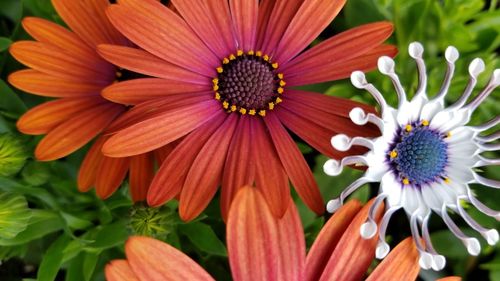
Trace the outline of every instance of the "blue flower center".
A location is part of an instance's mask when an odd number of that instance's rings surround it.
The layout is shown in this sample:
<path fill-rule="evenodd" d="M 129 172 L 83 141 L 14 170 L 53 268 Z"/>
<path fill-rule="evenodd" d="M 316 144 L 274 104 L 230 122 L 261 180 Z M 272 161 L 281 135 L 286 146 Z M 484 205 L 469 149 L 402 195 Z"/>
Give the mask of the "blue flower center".
<path fill-rule="evenodd" d="M 446 179 L 444 172 L 448 160 L 447 144 L 444 140 L 445 136 L 441 133 L 431 129 L 427 125 L 426 120 L 419 124 L 408 125 L 404 128 L 402 128 L 390 150 L 388 157 L 389 162 L 395 172 L 403 183 L 418 186 L 436 181 L 442 179 Z"/>

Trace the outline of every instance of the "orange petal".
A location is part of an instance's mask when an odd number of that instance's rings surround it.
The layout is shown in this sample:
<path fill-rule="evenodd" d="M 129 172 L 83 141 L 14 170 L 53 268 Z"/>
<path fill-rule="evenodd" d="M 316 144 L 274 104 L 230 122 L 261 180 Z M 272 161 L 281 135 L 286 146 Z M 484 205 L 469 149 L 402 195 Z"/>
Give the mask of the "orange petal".
<path fill-rule="evenodd" d="M 127 241 L 125 246 L 125 250 L 129 264 L 135 274 L 140 280 L 163 281 L 205 281 L 214 280 L 208 273 L 195 262 L 183 253 L 171 246 L 161 241 L 146 237 L 134 236 Z"/>
<path fill-rule="evenodd" d="M 139 280 L 134 273 L 130 267 L 129 263 L 125 260 L 112 260 L 111 262 L 107 264 L 105 268 L 105 272 L 106 280 L 109 281 L 139 281 Z"/>
<path fill-rule="evenodd" d="M 73 117 L 52 130 L 39 143 L 35 151 L 35 155 L 39 160 L 46 161 L 57 159 L 65 156 L 75 151 L 87 143 L 99 133 L 119 114 L 125 109 L 121 106 L 110 103 L 105 103 L 92 108 L 79 115 Z"/>
<path fill-rule="evenodd" d="M 133 105 L 153 99 L 161 98 L 167 96 L 176 96 L 180 100 L 190 95 L 191 93 L 211 90 L 207 86 L 187 83 L 176 80 L 171 80 L 155 78 L 144 78 L 142 79 L 137 79 L 125 81 L 120 83 L 116 83 L 104 89 L 102 95 L 107 99 L 122 104 Z"/>
<path fill-rule="evenodd" d="M 95 185 L 96 177 L 97 173 L 97 169 L 104 156 L 101 151 L 102 146 L 107 138 L 100 136 L 94 143 L 88 151 L 80 167 L 77 180 L 78 186 L 79 191 L 84 192 L 88 191 L 91 187 Z"/>
<path fill-rule="evenodd" d="M 146 199 L 147 193 L 151 182 L 154 175 L 154 158 L 152 153 L 147 153 L 134 156 L 130 157 L 129 179 L 130 191 L 132 198 L 134 202 L 142 201 Z"/>
<path fill-rule="evenodd" d="M 184 221 L 188 221 L 193 219 L 201 213 L 206 207 L 216 192 L 221 180 L 223 168 L 229 145 L 237 124 L 236 114 L 230 114 L 223 123 L 207 141 L 203 147 L 199 152 L 190 169 L 180 195 L 179 214 Z"/>
<path fill-rule="evenodd" d="M 112 195 L 118 188 L 123 182 L 129 168 L 130 158 L 113 158 L 104 156 L 100 162 L 97 168 L 97 172 L 95 185 L 96 193 L 100 198 L 105 199 Z"/>
<path fill-rule="evenodd" d="M 128 47 L 109 45 L 98 45 L 98 51 L 100 55 L 110 62 L 123 68 L 147 75 L 162 78 L 192 83 L 196 84 L 207 85 L 207 77 L 201 75 L 177 66 L 161 59 L 143 50 Z"/>
<path fill-rule="evenodd" d="M 356 200 L 351 200 L 335 212 L 333 216 L 328 220 L 321 230 L 313 244 L 307 256 L 306 263 L 306 281 L 315 281 L 319 279 L 330 257 L 342 236 L 347 228 L 361 208 L 361 203 Z"/>
<path fill-rule="evenodd" d="M 22 20 L 22 24 L 25 30 L 35 39 L 40 42 L 47 43 L 73 54 L 78 57 L 84 57 L 92 61 L 103 61 L 97 54 L 94 48 L 92 48 L 86 44 L 86 42 L 69 30 L 59 25 L 44 19 L 32 17 L 27 17 Z"/>
<path fill-rule="evenodd" d="M 279 157 L 284 168 L 297 192 L 300 197 L 306 204 L 310 208 L 320 216 L 324 211 L 324 203 L 313 175 L 304 157 L 289 134 L 274 114 L 270 114 L 264 119 L 268 128 Z"/>
<path fill-rule="evenodd" d="M 254 138 L 252 142 L 253 147 L 252 151 L 254 152 L 253 156 L 256 162 L 256 185 L 268 203 L 271 210 L 275 216 L 281 218 L 284 214 L 290 202 L 290 191 L 287 174 L 286 174 L 281 162 L 273 145 L 272 141 L 262 120 L 258 119 L 252 121 L 252 135 Z"/>
<path fill-rule="evenodd" d="M 258 9 L 259 1 L 255 0 L 229 0 L 229 4 L 231 12 L 234 29 L 239 43 L 240 48 L 241 48 L 245 51 L 253 50 L 255 46 L 256 34 L 256 30 L 258 18 Z"/>
<path fill-rule="evenodd" d="M 250 128 L 250 123 L 253 118 L 251 117 L 241 115 L 238 122 L 237 129 L 230 144 L 222 178 L 222 185 L 220 202 L 222 215 L 226 222 L 230 205 L 239 189 L 240 188 L 246 185 L 253 185 L 255 174 L 255 165 L 251 148 L 252 138 Z"/>
<path fill-rule="evenodd" d="M 303 281 L 305 274 L 305 259 L 306 261 L 305 252 L 305 240 L 303 232 L 303 229 L 298 211 L 292 199 L 290 199 L 289 206 L 284 216 L 277 221 L 279 239 L 278 246 L 280 254 L 279 265 L 280 272 L 278 280 L 297 281 Z"/>
<path fill-rule="evenodd" d="M 435 280 L 438 281 L 460 281 L 463 279 L 460 277 L 455 276 L 452 276 L 448 277 L 442 278 Z"/>
<path fill-rule="evenodd" d="M 88 0 L 84 1 L 64 0 L 52 0 L 54 7 L 58 13 L 63 19 L 66 24 L 90 46 L 93 47 L 103 43 L 111 43 L 124 45 L 128 43 L 124 37 L 112 26 L 106 16 L 105 11 L 109 4 L 108 0 Z"/>
<path fill-rule="evenodd" d="M 280 263 L 279 238 L 280 238 L 276 223 L 276 219 L 272 214 L 261 194 L 256 189 L 249 187 L 244 187 L 237 194 L 232 204 L 229 212 L 227 228 L 227 243 L 230 265 L 233 278 L 235 281 L 278 280 L 279 268 Z M 295 253 L 299 255 L 302 253 Z"/>
<path fill-rule="evenodd" d="M 410 236 L 397 245 L 390 253 L 376 268 L 368 277 L 366 281 L 380 281 L 389 280 L 412 281 L 416 279 L 420 270 L 419 261 L 419 255 L 413 240 Z"/>
<path fill-rule="evenodd" d="M 153 179 L 148 195 L 148 204 L 152 206 L 158 206 L 175 197 L 180 192 L 189 171 L 194 161 L 202 147 L 225 119 L 227 113 L 219 111 L 210 122 L 206 123 L 186 136 L 176 147 L 162 164 L 156 175 Z"/>
<path fill-rule="evenodd" d="M 146 120 L 120 131 L 109 139 L 103 146 L 103 153 L 108 156 L 115 157 L 123 157 L 135 155 L 151 151 L 169 143 L 189 133 L 211 119 L 217 112 L 222 110 L 218 101 L 214 99 L 201 102 L 189 106 L 179 107 L 174 110 L 170 110 L 152 118 Z"/>
<path fill-rule="evenodd" d="M 75 97 L 99 95 L 101 91 L 108 83 L 99 83 L 95 81 L 76 81 L 59 78 L 51 75 L 45 74 L 35 70 L 27 69 L 14 72 L 8 78 L 9 83 L 13 85 L 17 88 L 30 93 L 50 97 Z"/>
<path fill-rule="evenodd" d="M 321 276 L 320 281 L 332 280 L 354 281 L 359 280 L 363 277 L 374 258 L 377 241 L 377 235 L 371 239 L 365 239 L 360 236 L 360 227 L 366 221 L 370 207 L 375 200 L 372 200 L 365 205 L 352 221 L 340 240 L 330 258 Z M 383 204 L 380 205 L 375 217 L 378 222 L 381 218 L 383 213 Z"/>
<path fill-rule="evenodd" d="M 84 112 L 100 105 L 103 104 L 103 100 L 99 98 L 65 98 L 44 103 L 33 108 L 23 115 L 17 122 L 17 126 L 20 131 L 26 134 L 38 135 L 46 133 L 65 121 L 74 116 L 80 115 Z"/>

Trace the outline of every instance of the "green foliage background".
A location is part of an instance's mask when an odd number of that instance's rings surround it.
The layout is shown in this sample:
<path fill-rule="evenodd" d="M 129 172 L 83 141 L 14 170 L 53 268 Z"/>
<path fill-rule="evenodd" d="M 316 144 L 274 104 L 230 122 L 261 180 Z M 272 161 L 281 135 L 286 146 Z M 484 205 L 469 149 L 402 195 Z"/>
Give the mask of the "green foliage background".
<path fill-rule="evenodd" d="M 0 167 L 6 163 L 15 168 L 0 174 L 0 275 L 2 280 L 104 280 L 103 267 L 110 259 L 123 257 L 123 243 L 130 234 L 149 234 L 173 244 L 195 259 L 218 280 L 231 280 L 224 243 L 224 224 L 220 217 L 217 200 L 195 221 L 187 224 L 180 221 L 176 213 L 176 203 L 172 202 L 160 209 L 149 209 L 140 205 L 132 206 L 125 186 L 106 201 L 99 200 L 93 192 L 78 193 L 75 182 L 77 170 L 87 147 L 60 161 L 45 163 L 34 161 L 32 152 L 40 138 L 20 135 L 15 128 L 15 122 L 23 112 L 46 99 L 29 95 L 15 89 L 6 82 L 8 73 L 23 67 L 8 54 L 8 47 L 14 41 L 29 38 L 20 25 L 20 20 L 27 16 L 36 16 L 62 23 L 48 0 L 0 0 L 0 140 L 8 138 L 6 142 L 0 141 Z M 389 20 L 395 24 L 395 32 L 390 42 L 397 45 L 401 51 L 395 60 L 401 80 L 411 94 L 417 83 L 414 63 L 408 58 L 407 47 L 411 41 L 421 41 L 425 47 L 425 56 L 429 74 L 429 93 L 435 93 L 440 88 L 445 69 L 443 53 L 448 45 L 455 46 L 462 52 L 447 100 L 452 103 L 460 94 L 468 81 L 467 65 L 474 57 L 481 57 L 487 62 L 487 70 L 480 77 L 479 86 L 485 85 L 493 69 L 500 67 L 498 52 L 500 45 L 500 12 L 496 0 L 489 2 L 481 0 L 350 0 L 340 15 L 320 37 L 317 42 L 343 30 L 365 23 L 381 20 Z M 483 249 L 479 257 L 470 257 L 459 241 L 448 231 L 438 218 L 431 219 L 432 238 L 437 249 L 448 257 L 448 264 L 444 272 L 422 271 L 419 277 L 423 280 L 433 280 L 439 276 L 457 275 L 469 280 L 500 280 L 500 244 L 495 247 L 487 246 L 481 238 Z M 359 171 L 347 170 L 339 177 L 333 178 L 323 175 L 322 166 L 326 159 L 303 143 L 298 144 L 310 163 L 325 199 L 336 197 L 342 189 L 359 176 Z M 350 98 L 368 103 L 374 102 L 368 93 L 356 90 L 347 80 L 306 87 L 310 90 Z M 316 216 L 296 199 L 301 214 L 307 241 L 310 246 L 326 218 Z M 496 90 L 475 114 L 472 122 L 478 124 L 498 115 L 500 111 L 500 91 Z M 391 224 L 389 234 L 394 244 L 410 233 L 404 214 L 398 214 Z M 481 200 L 494 209 L 500 209 L 499 192 L 478 185 L 475 189 Z M 395 97 L 390 81 L 374 71 L 367 76 L 394 103 Z M 472 216 L 485 225 L 499 229 L 499 223 L 471 209 Z M 377 186 L 367 186 L 352 196 L 365 201 L 375 192 Z M 488 178 L 500 179 L 500 168 L 496 166 L 483 171 Z M 8 154 L 14 149 L 19 157 L 12 159 Z"/>

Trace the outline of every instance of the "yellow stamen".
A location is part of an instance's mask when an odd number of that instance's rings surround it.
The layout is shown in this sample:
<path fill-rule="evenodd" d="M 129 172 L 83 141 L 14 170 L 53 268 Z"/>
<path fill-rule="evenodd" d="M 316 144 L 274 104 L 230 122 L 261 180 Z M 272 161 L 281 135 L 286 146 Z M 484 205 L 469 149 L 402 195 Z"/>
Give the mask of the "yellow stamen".
<path fill-rule="evenodd" d="M 249 109 L 249 115 L 253 115 L 252 116 L 256 114 L 256 110 L 255 109 L 251 109 L 250 111 Z"/>
<path fill-rule="evenodd" d="M 229 105 L 230 104 L 226 101 L 223 102 L 223 107 L 226 109 L 228 109 Z"/>
<path fill-rule="evenodd" d="M 409 124 L 405 126 L 405 130 L 408 132 L 410 132 L 412 130 L 412 126 Z"/>
<path fill-rule="evenodd" d="M 399 155 L 398 154 L 396 150 L 392 150 L 389 155 L 390 155 L 390 158 L 395 158 Z"/>
<path fill-rule="evenodd" d="M 451 181 L 448 177 L 446 177 L 442 180 L 444 180 L 444 182 L 448 184 L 452 182 Z"/>
<path fill-rule="evenodd" d="M 448 133 L 447 131 L 446 138 L 450 138 L 452 135 L 451 131 L 449 131 Z"/>
<path fill-rule="evenodd" d="M 269 56 L 268 55 L 264 55 L 263 58 L 265 61 L 269 61 Z"/>
<path fill-rule="evenodd" d="M 122 73 L 119 71 L 118 70 L 115 74 L 117 78 L 118 78 L 122 77 Z"/>
<path fill-rule="evenodd" d="M 282 99 L 278 97 L 277 97 L 275 101 L 276 105 L 277 104 L 282 102 Z"/>
<path fill-rule="evenodd" d="M 254 54 L 258 57 L 261 57 L 262 56 L 262 52 L 260 51 L 258 51 Z"/>
<path fill-rule="evenodd" d="M 266 116 L 266 111 L 264 110 L 260 110 L 259 113 L 259 115 L 263 117 Z"/>
<path fill-rule="evenodd" d="M 248 53 L 248 55 L 253 55 L 256 53 L 252 50 L 249 50 Z"/>
<path fill-rule="evenodd" d="M 220 94 L 217 92 L 215 94 L 215 98 L 216 100 L 220 100 L 221 98 Z"/>
<path fill-rule="evenodd" d="M 274 69 L 277 69 L 279 65 L 278 63 L 273 63 L 272 66 Z"/>
<path fill-rule="evenodd" d="M 244 54 L 243 50 L 237 50 L 237 56 L 242 56 Z"/>
<path fill-rule="evenodd" d="M 283 79 L 284 78 L 284 74 L 282 73 L 278 73 L 277 76 L 279 79 Z"/>
<path fill-rule="evenodd" d="M 236 105 L 232 105 L 230 109 L 232 112 L 236 111 L 237 109 Z"/>
<path fill-rule="evenodd" d="M 219 80 L 217 79 L 219 78 L 215 78 L 212 80 L 213 84 L 213 85 L 217 85 Z"/>
<path fill-rule="evenodd" d="M 234 60 L 237 58 L 232 54 L 230 54 L 229 58 L 230 60 Z"/>
<path fill-rule="evenodd" d="M 216 71 L 219 73 L 223 73 L 223 68 L 222 67 L 218 67 L 217 69 L 216 67 Z"/>
<path fill-rule="evenodd" d="M 428 126 L 429 125 L 429 121 L 427 120 L 422 120 L 422 125 L 424 126 Z"/>
<path fill-rule="evenodd" d="M 243 115 L 245 115 L 247 110 L 244 108 L 240 108 L 239 112 Z"/>
<path fill-rule="evenodd" d="M 227 64 L 231 61 L 227 58 L 224 58 L 223 60 L 223 64 Z"/>
<path fill-rule="evenodd" d="M 214 85 L 213 86 L 213 91 L 217 91 L 219 88 L 220 87 L 216 84 Z"/>
<path fill-rule="evenodd" d="M 271 102 L 268 104 L 269 109 L 272 110 L 273 110 L 275 105 L 273 104 L 275 103 Z"/>
<path fill-rule="evenodd" d="M 286 82 L 283 80 L 280 80 L 279 84 L 282 88 L 283 87 L 286 85 Z"/>
<path fill-rule="evenodd" d="M 277 91 L 280 95 L 281 94 L 284 92 L 284 88 L 280 87 L 277 89 Z"/>
<path fill-rule="evenodd" d="M 403 178 L 402 182 L 404 183 L 402 184 L 408 185 L 410 182 L 408 178 Z"/>

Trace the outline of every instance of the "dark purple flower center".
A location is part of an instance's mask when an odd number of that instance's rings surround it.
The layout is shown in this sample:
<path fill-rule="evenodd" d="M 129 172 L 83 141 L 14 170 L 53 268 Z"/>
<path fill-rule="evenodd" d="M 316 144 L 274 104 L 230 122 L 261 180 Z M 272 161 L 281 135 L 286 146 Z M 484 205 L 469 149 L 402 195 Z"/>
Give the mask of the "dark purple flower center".
<path fill-rule="evenodd" d="M 260 52 L 255 54 L 239 52 L 237 56 L 233 55 L 223 60 L 222 66 L 217 69 L 218 75 L 213 81 L 216 98 L 222 102 L 223 107 L 229 111 L 237 111 L 243 114 L 260 115 L 265 117 L 266 110 L 272 110 L 277 103 L 281 102 L 280 96 L 284 91 L 283 87 L 285 83 L 282 79 L 282 74 L 276 73 L 277 64 L 271 62 L 267 55 L 262 56 Z"/>

